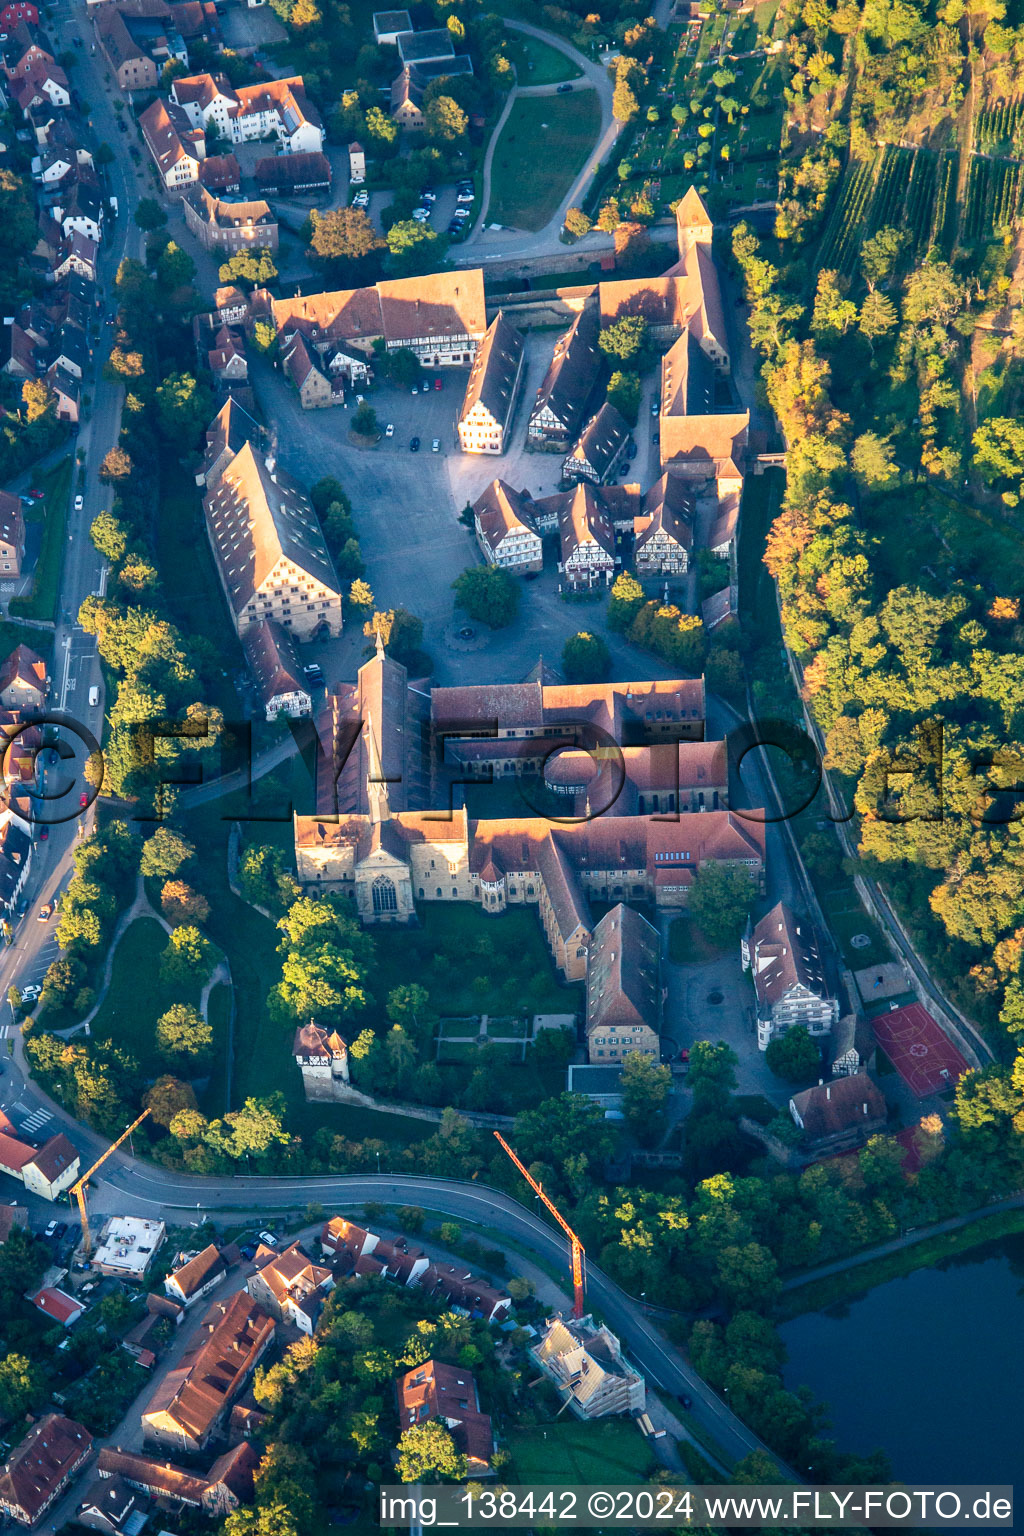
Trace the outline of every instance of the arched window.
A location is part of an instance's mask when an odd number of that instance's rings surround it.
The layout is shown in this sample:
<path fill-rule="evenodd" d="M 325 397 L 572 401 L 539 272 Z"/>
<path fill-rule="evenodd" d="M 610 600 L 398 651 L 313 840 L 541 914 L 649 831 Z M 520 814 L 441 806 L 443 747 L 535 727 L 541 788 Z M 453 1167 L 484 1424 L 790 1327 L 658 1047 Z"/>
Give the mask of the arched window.
<path fill-rule="evenodd" d="M 436 897 L 441 898 L 443 894 L 442 890 L 439 886 L 436 890 Z"/>
<path fill-rule="evenodd" d="M 421 899 L 424 898 L 424 888 L 420 886 L 419 891 L 419 896 Z"/>
<path fill-rule="evenodd" d="M 395 886 L 391 878 L 385 875 L 380 875 L 373 881 L 372 890 L 372 902 L 374 912 L 380 913 L 397 911 L 398 904 Z"/>

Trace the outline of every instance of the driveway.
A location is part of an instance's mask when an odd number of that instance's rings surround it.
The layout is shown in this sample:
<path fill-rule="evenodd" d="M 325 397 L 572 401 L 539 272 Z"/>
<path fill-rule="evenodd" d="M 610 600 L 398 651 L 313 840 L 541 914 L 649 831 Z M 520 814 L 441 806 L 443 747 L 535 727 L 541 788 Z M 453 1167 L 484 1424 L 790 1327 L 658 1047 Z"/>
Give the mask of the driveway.
<path fill-rule="evenodd" d="M 538 39 L 566 55 L 581 71 L 583 81 L 574 82 L 574 88 L 590 85 L 597 93 L 601 108 L 601 131 L 584 167 L 576 177 L 555 213 L 541 231 L 516 233 L 507 229 L 491 230 L 487 226 L 493 156 L 502 130 L 518 96 L 552 95 L 557 93 L 558 85 L 526 87 L 516 86 L 510 91 L 487 148 L 482 173 L 481 211 L 474 229 L 462 249 L 470 248 L 477 259 L 486 259 L 489 254 L 514 255 L 547 254 L 557 245 L 567 209 L 582 202 L 599 166 L 607 157 L 622 126 L 614 119 L 612 111 L 613 86 L 605 67 L 589 59 L 565 39 L 526 22 L 506 19 L 506 27 Z"/>

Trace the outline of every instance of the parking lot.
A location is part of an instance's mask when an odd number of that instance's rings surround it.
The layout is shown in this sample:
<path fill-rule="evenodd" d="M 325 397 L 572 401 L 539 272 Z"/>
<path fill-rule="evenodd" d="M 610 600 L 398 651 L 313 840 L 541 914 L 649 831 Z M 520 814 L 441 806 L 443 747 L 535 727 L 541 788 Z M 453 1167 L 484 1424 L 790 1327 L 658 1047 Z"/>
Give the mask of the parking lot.
<path fill-rule="evenodd" d="M 452 184 L 439 185 L 434 188 L 437 195 L 431 209 L 431 215 L 428 221 L 430 227 L 440 234 L 444 235 L 458 205 L 456 185 Z M 383 234 L 382 213 L 394 202 L 394 192 L 390 187 L 377 190 L 369 190 L 368 214 L 377 230 Z M 355 187 L 348 198 L 336 196 L 336 202 L 350 201 L 360 189 Z M 472 218 L 466 221 L 467 227 L 472 228 Z M 472 204 L 464 204 L 468 208 L 472 209 Z"/>

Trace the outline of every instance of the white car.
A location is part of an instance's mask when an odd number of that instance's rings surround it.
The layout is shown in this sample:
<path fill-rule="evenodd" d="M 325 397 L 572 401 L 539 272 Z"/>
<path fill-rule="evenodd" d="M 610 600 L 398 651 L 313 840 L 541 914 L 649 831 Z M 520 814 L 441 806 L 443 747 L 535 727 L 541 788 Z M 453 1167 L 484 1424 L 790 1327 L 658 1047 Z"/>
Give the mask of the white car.
<path fill-rule="evenodd" d="M 437 194 L 431 189 L 426 189 L 421 192 L 421 202 L 425 204 L 431 204 L 436 201 Z"/>
<path fill-rule="evenodd" d="M 416 222 L 423 223 L 429 221 L 430 213 L 429 209 L 418 207 L 413 210 L 412 217 Z"/>
<path fill-rule="evenodd" d="M 385 431 L 385 436 L 388 438 L 392 438 L 394 434 L 394 423 L 387 423 Z"/>
<path fill-rule="evenodd" d="M 278 1244 L 278 1240 L 275 1235 L 267 1231 L 261 1231 L 257 1234 L 261 1243 L 272 1248 L 276 1248 Z"/>
<path fill-rule="evenodd" d="M 58 1224 L 56 1220 L 51 1220 L 48 1224 L 45 1230 L 45 1237 L 50 1238 L 54 1236 L 56 1232 Z"/>
<path fill-rule="evenodd" d="M 74 508 L 75 512 L 82 512 L 84 505 L 84 498 L 82 494 L 75 495 L 74 504 Z"/>
<path fill-rule="evenodd" d="M 439 439 L 436 438 L 432 440 L 431 451 L 435 453 L 440 451 L 441 444 Z"/>
<path fill-rule="evenodd" d="M 353 206 L 365 208 L 368 204 L 369 200 L 369 193 L 364 190 L 357 193 L 353 199 Z"/>
<path fill-rule="evenodd" d="M 37 984 L 31 984 L 18 988 L 23 1002 L 33 1002 L 39 998 L 41 991 L 41 987 Z"/>
<path fill-rule="evenodd" d="M 457 195 L 457 204 L 469 204 L 473 202 L 475 194 L 472 192 L 464 192 L 460 191 Z"/>

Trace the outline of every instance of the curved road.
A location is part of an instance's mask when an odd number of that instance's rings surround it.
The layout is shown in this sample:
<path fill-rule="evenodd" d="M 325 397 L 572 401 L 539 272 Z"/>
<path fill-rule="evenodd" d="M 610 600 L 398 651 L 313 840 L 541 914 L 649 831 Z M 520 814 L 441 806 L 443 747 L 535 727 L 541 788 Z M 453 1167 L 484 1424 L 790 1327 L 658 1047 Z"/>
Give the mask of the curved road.
<path fill-rule="evenodd" d="M 557 94 L 558 84 L 521 87 L 517 84 L 509 93 L 488 145 L 482 171 L 481 211 L 472 233 L 459 249 L 460 262 L 468 254 L 474 262 L 489 256 L 523 257 L 550 253 L 557 245 L 567 209 L 578 204 L 592 181 L 598 166 L 605 158 L 616 140 L 621 126 L 612 115 L 613 86 L 605 67 L 589 59 L 565 39 L 526 22 L 506 19 L 506 27 L 531 36 L 565 54 L 582 73 L 584 80 L 572 82 L 575 90 L 586 84 L 596 90 L 601 108 L 601 128 L 599 137 L 584 166 L 571 185 L 555 213 L 541 230 L 534 232 L 509 230 L 489 231 L 486 227 L 491 195 L 491 175 L 493 158 L 498 141 L 514 102 L 521 96 L 548 96 Z M 500 246 L 500 251 L 488 250 L 488 246 Z"/>

